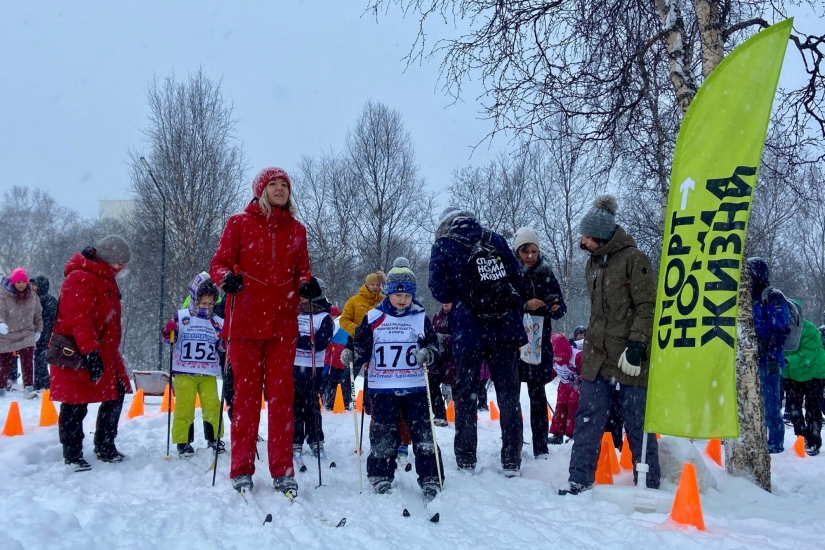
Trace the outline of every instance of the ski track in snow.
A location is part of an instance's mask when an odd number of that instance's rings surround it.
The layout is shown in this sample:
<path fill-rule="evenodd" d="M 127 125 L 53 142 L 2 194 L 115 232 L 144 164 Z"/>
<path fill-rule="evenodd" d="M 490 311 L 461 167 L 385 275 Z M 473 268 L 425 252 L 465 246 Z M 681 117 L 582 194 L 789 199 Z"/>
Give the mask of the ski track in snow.
<path fill-rule="evenodd" d="M 317 488 L 317 464 L 304 445 L 307 473 L 297 473 L 300 505 L 274 492 L 266 464 L 266 444 L 257 445 L 261 454 L 248 504 L 232 489 L 228 477 L 228 453 L 220 456 L 216 486 L 211 487 L 212 473 L 206 471 L 213 460 L 203 441 L 200 411 L 196 411 L 196 455 L 187 461 L 176 458 L 165 461 L 167 417 L 159 411 L 161 398 L 146 398 L 146 416 L 128 420 L 126 416 L 132 396 L 127 396 L 116 445 L 130 458 L 122 464 L 105 464 L 94 459 L 91 436 L 98 406 L 90 406 L 85 423 L 85 458 L 94 466 L 91 472 L 74 473 L 64 465 L 56 427 L 38 428 L 40 400 L 24 401 L 17 392 L 0 400 L 0 413 L 4 418 L 11 400 L 19 401 L 26 436 L 0 439 L 0 501 L 5 521 L 0 522 L 0 549 L 242 549 L 251 548 L 340 549 L 344 548 L 465 549 L 528 549 L 544 547 L 604 550 L 649 548 L 692 549 L 786 548 L 799 550 L 825 548 L 825 456 L 800 459 L 792 452 L 793 430 L 786 430 L 786 452 L 773 458 L 773 495 L 764 492 L 745 480 L 732 478 L 707 458 L 719 487 L 702 496 L 706 532 L 670 523 L 666 514 L 625 514 L 616 504 L 593 500 L 591 491 L 575 497 L 557 497 L 557 487 L 566 481 L 571 444 L 550 447 L 550 460 L 533 460 L 526 387 L 521 399 L 525 417 L 525 439 L 521 478 L 505 479 L 499 472 L 500 434 L 498 422 L 490 422 L 488 412 L 479 413 L 478 467 L 474 473 L 457 472 L 452 445 L 454 427 L 437 428 L 446 474 L 445 491 L 425 509 L 414 471 L 397 471 L 392 495 L 374 495 L 366 479 L 366 453 L 364 457 L 364 493 L 359 494 L 351 414 L 323 414 L 328 460 L 322 472 L 324 486 Z M 631 485 L 633 475 L 624 471 L 616 477 L 616 485 Z M 546 386 L 551 405 L 555 402 L 556 383 Z M 674 494 L 676 485 L 663 481 L 661 490 Z M 437 511 L 442 515 L 439 524 L 427 521 Z M 346 527 L 334 528 L 343 516 L 347 518 Z M 262 525 L 267 512 L 272 514 L 273 522 Z M 266 437 L 265 414 L 259 432 Z M 412 517 L 401 517 L 405 507 Z M 331 459 L 338 467 L 326 468 Z"/>

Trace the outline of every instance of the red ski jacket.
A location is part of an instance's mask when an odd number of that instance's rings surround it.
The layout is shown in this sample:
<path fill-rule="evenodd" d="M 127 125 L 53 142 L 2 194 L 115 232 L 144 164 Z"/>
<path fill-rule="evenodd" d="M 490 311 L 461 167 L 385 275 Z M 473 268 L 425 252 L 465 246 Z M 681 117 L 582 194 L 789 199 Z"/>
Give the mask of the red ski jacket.
<path fill-rule="evenodd" d="M 301 282 L 308 280 L 310 267 L 305 227 L 287 211 L 279 208 L 273 208 L 270 217 L 266 217 L 257 202 L 253 199 L 242 212 L 234 215 L 228 219 L 210 267 L 210 276 L 219 286 L 225 275 L 236 265 L 244 275 L 243 290 L 235 295 L 234 312 L 232 312 L 232 294 L 228 298 L 225 323 L 227 337 L 267 340 L 277 337 L 298 339 L 297 313 L 299 301 L 298 288 Z"/>

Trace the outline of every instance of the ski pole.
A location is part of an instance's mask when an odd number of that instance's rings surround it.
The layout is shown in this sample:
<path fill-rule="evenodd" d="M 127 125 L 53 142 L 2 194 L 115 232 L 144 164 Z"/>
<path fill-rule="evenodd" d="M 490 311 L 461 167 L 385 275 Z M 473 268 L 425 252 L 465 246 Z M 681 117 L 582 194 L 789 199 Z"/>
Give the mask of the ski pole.
<path fill-rule="evenodd" d="M 428 366 L 426 363 L 422 363 L 422 367 L 424 371 L 424 375 L 426 388 L 430 423 L 438 476 L 440 488 L 443 492 L 443 486 L 442 471 L 440 461 L 440 454 L 436 436 L 430 387 Z M 423 337 L 419 337 L 419 347 L 422 347 Z"/>
<path fill-rule="evenodd" d="M 363 490 L 363 483 L 362 462 L 361 453 L 362 455 L 361 441 L 359 437 L 357 417 L 357 407 L 355 407 L 356 399 L 356 392 L 354 376 L 353 374 L 354 370 L 353 362 L 351 360 L 349 366 L 350 370 L 349 374 L 351 385 L 351 399 L 353 415 L 354 432 L 356 444 L 356 449 L 358 464 L 359 488 L 359 495 Z"/>
<path fill-rule="evenodd" d="M 363 436 L 364 426 L 364 421 L 366 406 L 368 399 L 368 363 L 364 365 L 362 375 L 364 383 L 363 384 L 363 395 L 361 416 L 360 427 L 360 434 L 358 440 L 359 446 L 358 450 L 360 454 L 362 451 Z"/>
<path fill-rule="evenodd" d="M 173 383 L 173 362 L 174 356 L 175 334 L 173 330 L 170 334 L 170 349 L 169 372 L 169 387 L 167 407 L 168 416 L 167 427 L 167 448 L 166 446 L 167 453 L 165 459 L 167 460 L 171 460 L 170 451 L 171 421 Z"/>
<path fill-rule="evenodd" d="M 214 487 L 216 482 L 217 464 L 221 440 L 221 434 L 223 427 L 223 420 L 226 389 L 225 381 L 226 377 L 224 373 L 224 379 L 222 383 L 221 399 L 216 441 L 215 454 L 212 467 L 213 473 L 212 486 Z M 231 339 L 231 329 L 234 318 L 234 310 L 236 293 L 232 293 L 230 304 L 229 323 L 226 340 L 226 358 L 225 367 L 227 370 L 231 367 L 229 354 Z M 240 266 L 236 265 L 233 268 L 233 272 L 237 274 Z"/>
<path fill-rule="evenodd" d="M 313 389 L 312 400 L 313 403 L 312 408 L 314 420 L 316 453 L 318 465 L 318 472 L 319 482 L 316 489 L 322 485 L 320 442 L 319 438 L 320 434 L 319 422 L 320 410 L 315 411 L 319 406 L 316 379 L 315 339 L 314 331 L 313 312 L 312 302 L 310 302 L 309 319 L 309 332 L 310 342 L 311 362 L 312 384 Z"/>

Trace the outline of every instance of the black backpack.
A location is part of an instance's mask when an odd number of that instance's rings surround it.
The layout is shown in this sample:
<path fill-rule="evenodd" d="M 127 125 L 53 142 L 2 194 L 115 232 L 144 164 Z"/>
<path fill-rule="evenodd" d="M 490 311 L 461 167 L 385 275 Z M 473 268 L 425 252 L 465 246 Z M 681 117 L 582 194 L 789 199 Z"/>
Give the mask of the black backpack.
<path fill-rule="evenodd" d="M 469 255 L 462 270 L 460 294 L 463 302 L 474 316 L 483 319 L 496 319 L 520 307 L 521 299 L 511 283 L 506 264 L 499 249 L 492 243 L 492 231 L 483 228 L 481 237 L 475 243 L 460 236 L 447 233 L 446 236 L 470 249 Z"/>

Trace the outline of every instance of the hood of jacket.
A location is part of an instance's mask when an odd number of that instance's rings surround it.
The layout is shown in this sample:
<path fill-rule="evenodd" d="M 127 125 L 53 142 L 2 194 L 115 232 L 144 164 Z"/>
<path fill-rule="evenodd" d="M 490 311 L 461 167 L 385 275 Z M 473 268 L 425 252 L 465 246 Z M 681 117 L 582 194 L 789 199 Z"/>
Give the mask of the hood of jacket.
<path fill-rule="evenodd" d="M 37 285 L 38 290 L 37 291 L 38 296 L 46 296 L 49 292 L 50 286 L 50 282 L 48 278 L 43 275 L 39 275 L 31 279 L 31 282 Z"/>

